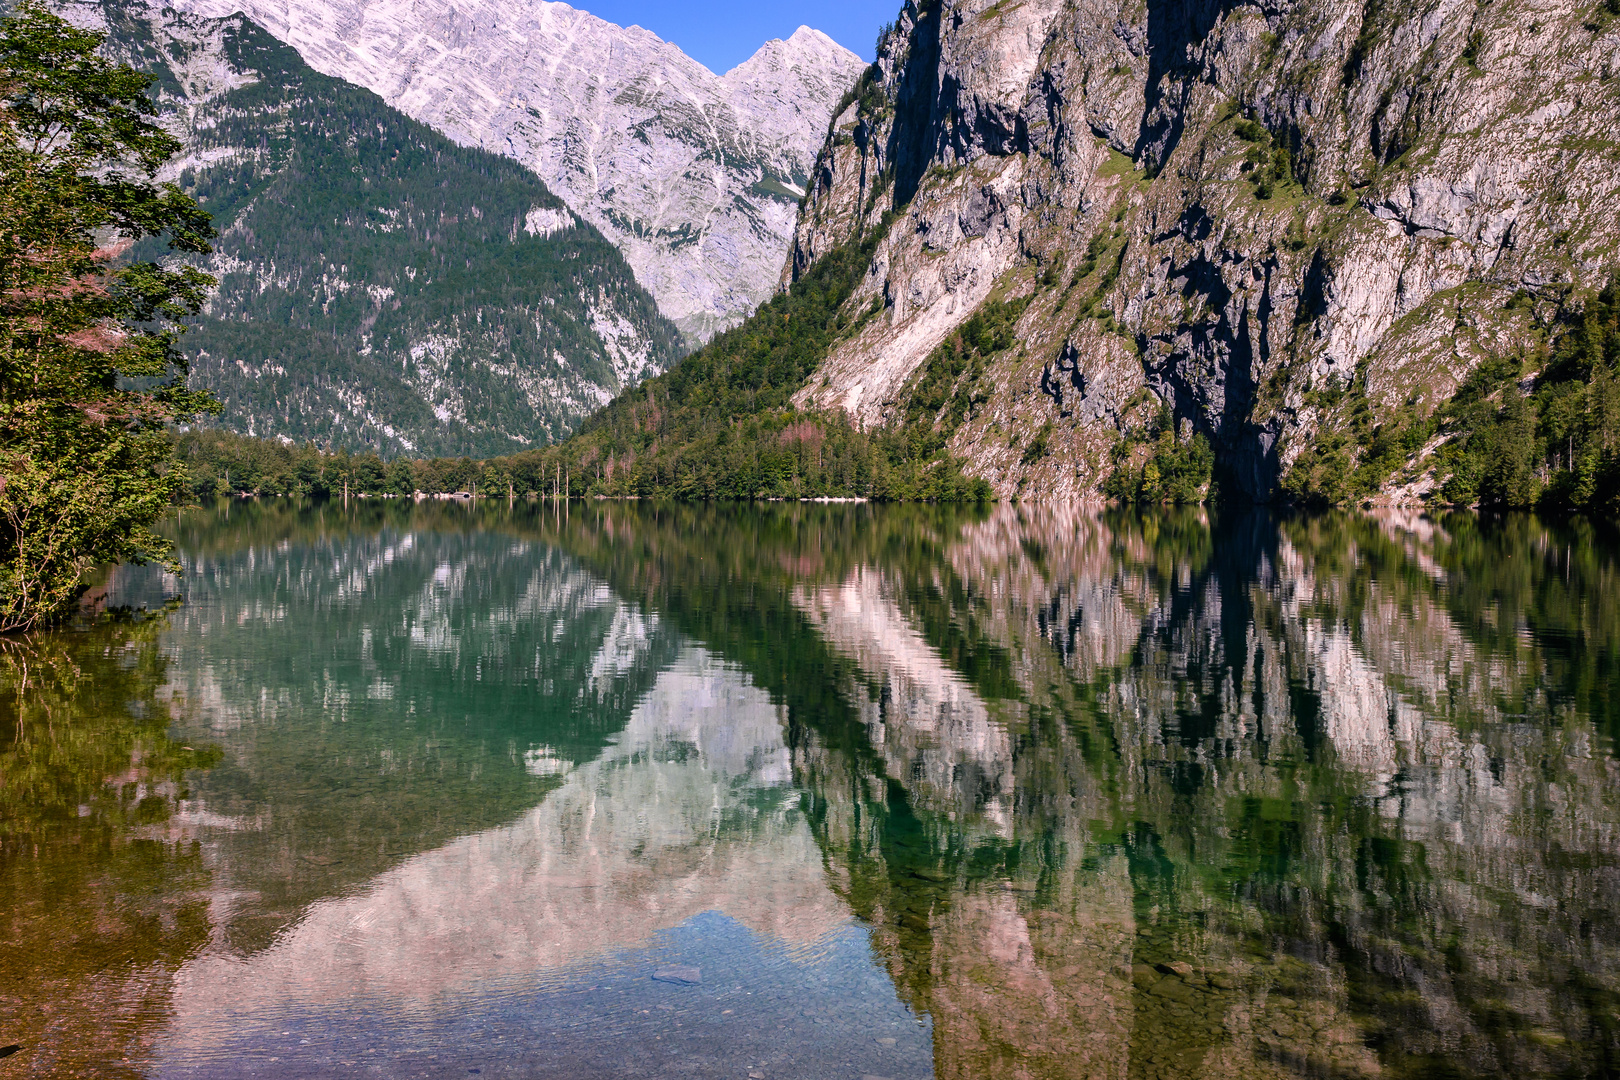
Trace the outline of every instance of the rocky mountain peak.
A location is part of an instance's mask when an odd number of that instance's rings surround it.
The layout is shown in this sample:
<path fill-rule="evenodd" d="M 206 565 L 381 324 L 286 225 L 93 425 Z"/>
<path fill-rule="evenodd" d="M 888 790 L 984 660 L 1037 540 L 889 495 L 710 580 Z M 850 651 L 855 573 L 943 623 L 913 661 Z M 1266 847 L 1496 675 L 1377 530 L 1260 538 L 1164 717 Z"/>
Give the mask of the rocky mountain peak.
<path fill-rule="evenodd" d="M 658 312 L 616 247 L 569 210 L 540 179 L 514 161 L 453 142 L 389 106 L 370 91 L 314 71 L 292 50 L 241 13 L 215 18 L 178 12 L 155 0 L 56 0 L 73 22 L 108 33 L 107 53 L 152 75 L 159 115 L 185 147 L 158 177 L 179 183 L 212 215 L 219 234 L 206 267 L 220 283 L 184 344 L 195 384 L 215 391 L 227 407 L 221 423 L 250 434 L 398 454 L 499 454 L 555 440 L 620 390 L 664 369 L 680 356 L 680 332 Z"/>
<path fill-rule="evenodd" d="M 646 29 L 620 27 L 563 3 L 522 0 L 179 0 L 179 8 L 218 17 L 239 9 L 299 51 L 316 70 L 370 88 L 399 110 L 458 141 L 512 157 L 539 175 L 578 214 L 614 241 L 667 316 L 694 342 L 740 319 L 772 291 L 791 237 L 799 197 L 835 104 L 865 66 L 860 58 L 814 30 L 801 29 L 785 42 L 772 42 L 723 78 Z"/>
<path fill-rule="evenodd" d="M 825 34 L 802 24 L 786 39 L 773 39 L 766 42 L 747 60 L 725 73 L 724 80 L 732 86 L 759 81 L 764 77 L 801 67 L 822 71 L 844 69 L 847 51 Z"/>

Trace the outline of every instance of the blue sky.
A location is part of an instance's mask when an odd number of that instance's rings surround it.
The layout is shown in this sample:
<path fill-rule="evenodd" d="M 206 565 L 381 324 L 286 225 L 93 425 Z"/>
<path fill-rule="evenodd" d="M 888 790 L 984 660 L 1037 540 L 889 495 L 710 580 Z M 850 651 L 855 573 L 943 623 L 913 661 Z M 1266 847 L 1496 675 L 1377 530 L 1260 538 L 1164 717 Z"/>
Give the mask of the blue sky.
<path fill-rule="evenodd" d="M 808 25 L 825 33 L 844 46 L 870 61 L 879 27 L 896 16 L 903 0 L 803 0 L 793 3 L 739 0 L 567 0 L 570 4 L 619 25 L 639 25 L 672 42 L 716 73 L 723 73 L 749 57 L 765 40 L 788 37 L 799 25 Z"/>

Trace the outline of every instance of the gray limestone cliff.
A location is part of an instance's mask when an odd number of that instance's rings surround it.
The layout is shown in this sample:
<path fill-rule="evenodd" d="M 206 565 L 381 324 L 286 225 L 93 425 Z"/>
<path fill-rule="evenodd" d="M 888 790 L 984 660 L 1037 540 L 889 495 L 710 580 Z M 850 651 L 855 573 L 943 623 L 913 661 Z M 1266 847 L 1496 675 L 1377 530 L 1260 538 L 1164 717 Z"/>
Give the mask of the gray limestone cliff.
<path fill-rule="evenodd" d="M 179 0 L 181 9 L 219 17 L 240 10 L 297 50 L 316 70 L 371 89 L 396 108 L 459 142 L 511 157 L 536 173 L 580 216 L 615 242 L 661 309 L 694 343 L 740 320 L 770 294 L 792 236 L 797 208 L 833 108 L 861 71 L 861 59 L 820 32 L 803 26 L 786 40 L 767 41 L 749 60 L 720 76 L 641 27 L 622 28 L 565 4 L 534 0 L 512 5 L 491 0 L 340 0 L 331 4 L 294 0 Z"/>
<path fill-rule="evenodd" d="M 828 357 L 796 399 L 803 406 L 844 408 L 866 426 L 902 419 L 929 355 L 976 310 L 1013 300 L 1017 344 L 958 380 L 953 392 L 972 396 L 948 444 L 1003 495 L 1096 495 L 1113 469 L 1147 454 L 1145 435 L 1167 407 L 1180 440 L 1202 433 L 1214 448 L 1218 480 L 1253 497 L 1270 497 L 1293 462 L 1318 440 L 1347 432 L 1358 406 L 1379 418 L 1432 413 L 1481 359 L 1527 346 L 1536 325 L 1620 267 L 1620 14 L 1589 0 L 1451 0 L 1398 6 L 1385 0 L 1272 0 L 1266 3 L 1142 0 L 947 0 L 907 4 L 818 158 L 784 279 L 792 280 L 838 244 L 887 228 L 852 305 L 877 313 Z M 1412 499 L 1431 487 L 1428 445 L 1388 479 L 1382 499 Z"/>
<path fill-rule="evenodd" d="M 240 14 L 217 19 L 182 13 L 148 0 L 55 0 L 59 12 L 107 36 L 106 53 L 149 74 L 158 116 L 185 147 L 157 177 L 180 184 L 211 215 L 218 234 L 204 268 L 219 280 L 193 330 L 182 339 L 194 385 L 217 394 L 225 409 L 217 423 L 246 434 L 398 455 L 497 455 L 556 441 L 622 389 L 666 369 L 681 356 L 681 332 L 659 312 L 619 250 L 519 163 L 461 146 L 390 107 L 370 91 L 317 73 L 288 47 Z"/>

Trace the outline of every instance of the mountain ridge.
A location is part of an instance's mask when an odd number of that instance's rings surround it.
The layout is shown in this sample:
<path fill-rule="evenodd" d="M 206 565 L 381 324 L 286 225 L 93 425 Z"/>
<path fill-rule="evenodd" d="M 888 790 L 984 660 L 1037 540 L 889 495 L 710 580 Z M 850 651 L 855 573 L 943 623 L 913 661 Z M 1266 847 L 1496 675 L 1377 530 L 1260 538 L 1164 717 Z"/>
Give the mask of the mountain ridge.
<path fill-rule="evenodd" d="M 909 0 L 819 157 L 784 281 L 894 218 L 851 305 L 875 305 L 876 318 L 832 352 L 794 399 L 802 409 L 844 409 L 862 426 L 893 424 L 916 412 L 926 384 L 944 378 L 946 405 L 925 418 L 998 492 L 1095 497 L 1141 487 L 1160 450 L 1206 440 L 1227 491 L 1256 499 L 1314 490 L 1311 476 L 1359 469 L 1379 432 L 1399 436 L 1389 472 L 1359 483 L 1365 495 L 1404 502 L 1436 494 L 1449 469 L 1435 454 L 1457 438 L 1432 423 L 1472 372 L 1494 359 L 1538 352 L 1558 320 L 1620 267 L 1620 20 L 1599 3 L 1446 2 L 1416 10 L 1341 0 L 1155 6 Z M 969 371 L 954 370 L 942 351 L 972 315 L 1016 299 L 1015 345 Z"/>
<path fill-rule="evenodd" d="M 216 391 L 226 407 L 220 424 L 251 434 L 394 454 L 495 456 L 561 439 L 585 415 L 630 384 L 665 368 L 680 355 L 678 332 L 658 312 L 618 251 L 518 163 L 460 146 L 393 109 L 370 91 L 318 74 L 290 49 L 241 14 L 213 20 L 138 0 L 83 0 L 60 6 L 77 21 L 110 31 L 107 52 L 152 74 L 160 114 L 186 147 L 159 177 L 180 183 L 213 215 L 220 233 L 206 267 L 220 279 L 203 317 L 181 344 L 191 359 L 193 383 Z"/>
<path fill-rule="evenodd" d="M 619 245 L 640 281 L 693 344 L 744 317 L 771 293 L 791 237 L 799 199 L 833 107 L 866 64 L 822 33 L 802 28 L 786 40 L 767 42 L 746 62 L 719 76 L 647 30 L 620 27 L 562 3 L 530 0 L 518 9 L 485 0 L 406 5 L 402 0 L 344 0 L 332 4 L 285 0 L 181 0 L 180 9 L 217 18 L 241 8 L 322 72 L 371 89 L 395 107 L 465 145 L 478 146 L 517 160 L 536 173 L 579 215 Z"/>

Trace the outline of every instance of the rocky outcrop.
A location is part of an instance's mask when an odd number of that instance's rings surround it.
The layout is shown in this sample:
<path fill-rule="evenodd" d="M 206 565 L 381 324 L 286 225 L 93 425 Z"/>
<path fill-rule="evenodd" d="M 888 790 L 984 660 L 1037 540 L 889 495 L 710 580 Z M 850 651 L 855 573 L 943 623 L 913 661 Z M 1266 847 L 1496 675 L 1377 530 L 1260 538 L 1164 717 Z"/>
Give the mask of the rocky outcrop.
<path fill-rule="evenodd" d="M 818 159 L 785 276 L 792 280 L 834 247 L 890 223 L 853 304 L 883 311 L 834 351 L 799 396 L 800 405 L 846 408 L 864 425 L 893 421 L 928 353 L 989 299 L 1025 297 L 1016 347 L 999 355 L 950 446 L 1003 494 L 1092 495 L 1119 461 L 1143 454 L 1139 436 L 1164 405 L 1183 440 L 1202 432 L 1214 446 L 1221 481 L 1262 499 L 1311 441 L 1346 424 L 1343 389 L 1382 417 L 1433 410 L 1483 356 L 1517 349 L 1573 289 L 1600 287 L 1619 263 L 1620 18 L 1584 0 L 1400 7 L 1381 2 L 1133 3 L 910 1 Z M 1392 484 L 1423 472 L 1415 460 Z"/>
<path fill-rule="evenodd" d="M 786 40 L 769 41 L 751 58 L 721 77 L 645 29 L 620 27 L 560 3 L 532 0 L 516 6 L 492 0 L 343 0 L 333 3 L 292 0 L 181 0 L 181 9 L 222 17 L 240 9 L 292 46 L 316 69 L 372 89 L 398 109 L 458 141 L 512 157 L 538 174 L 579 215 L 618 244 L 641 282 L 693 343 L 740 320 L 770 293 L 790 238 L 811 163 L 824 138 L 831 110 L 865 65 L 821 32 L 803 26 Z"/>

